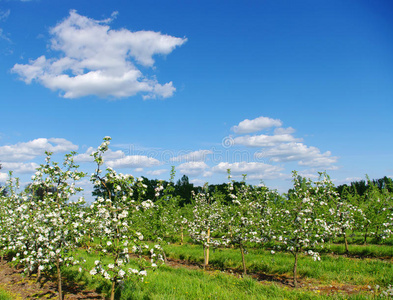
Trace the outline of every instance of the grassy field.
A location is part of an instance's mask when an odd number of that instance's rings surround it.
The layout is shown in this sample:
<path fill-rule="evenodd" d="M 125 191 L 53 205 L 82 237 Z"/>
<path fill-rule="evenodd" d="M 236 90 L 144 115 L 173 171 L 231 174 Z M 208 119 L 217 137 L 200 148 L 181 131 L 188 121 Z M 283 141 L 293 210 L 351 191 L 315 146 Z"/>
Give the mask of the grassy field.
<path fill-rule="evenodd" d="M 0 300 L 11 300 L 13 299 L 10 294 L 1 288 L 0 289 Z"/>
<path fill-rule="evenodd" d="M 347 294 L 336 293 L 335 295 L 328 295 L 321 293 L 324 290 L 316 288 L 312 291 L 304 289 L 295 289 L 271 282 L 259 282 L 250 277 L 241 278 L 219 271 L 208 272 L 201 270 L 192 270 L 185 268 L 174 268 L 167 266 L 163 266 L 155 271 L 150 271 L 144 281 L 134 280 L 129 280 L 125 282 L 123 288 L 117 292 L 117 299 L 349 299 Z M 78 276 L 76 272 L 70 270 L 68 274 L 70 280 L 76 280 L 83 283 L 90 288 L 94 288 L 104 294 L 109 293 L 109 283 L 102 281 L 93 280 L 87 272 Z M 93 266 L 94 260 L 98 258 L 93 255 L 83 254 L 87 258 L 87 264 L 88 268 Z M 370 295 L 362 294 L 351 296 L 350 299 L 371 299 Z"/>
<path fill-rule="evenodd" d="M 300 255 L 298 266 L 298 273 L 301 279 L 312 280 L 324 284 L 335 284 L 340 283 L 356 285 L 378 285 L 386 287 L 393 282 L 393 265 L 391 261 L 385 260 L 365 258 L 361 259 L 327 254 L 323 254 L 320 261 L 314 261 L 311 257 L 304 255 Z M 251 273 L 260 272 L 269 275 L 277 276 L 284 275 L 291 278 L 294 259 L 292 255 L 288 253 L 277 253 L 272 255 L 270 251 L 261 249 L 255 250 L 249 248 L 249 252 L 246 256 L 247 271 Z M 210 265 L 221 270 L 230 269 L 241 270 L 242 266 L 240 250 L 234 249 L 218 249 L 211 251 L 210 257 Z M 203 250 L 201 246 L 197 245 L 169 245 L 165 247 L 168 257 L 203 264 Z"/>
<path fill-rule="evenodd" d="M 242 266 L 241 255 L 239 249 L 226 248 L 220 249 L 211 249 L 209 266 L 206 271 L 202 270 L 203 260 L 203 250 L 201 245 L 188 244 L 183 245 L 175 244 L 166 245 L 164 249 L 170 261 L 168 265 L 164 265 L 155 270 L 148 270 L 148 275 L 143 282 L 135 278 L 128 280 L 117 290 L 116 299 L 252 299 L 393 299 L 382 295 L 382 291 L 387 290 L 388 286 L 393 284 L 393 273 L 392 246 L 386 245 L 349 245 L 349 255 L 344 255 L 344 246 L 337 244 L 331 244 L 321 256 L 321 261 L 314 261 L 311 257 L 304 255 L 299 256 L 298 270 L 300 286 L 296 290 L 292 285 L 292 271 L 294 259 L 290 253 L 279 252 L 272 254 L 270 249 L 248 247 L 246 257 L 248 276 L 241 277 Z M 94 261 L 101 258 L 96 254 L 82 249 L 76 252 L 75 257 L 82 257 L 87 260 L 83 267 L 84 271 L 80 273 L 77 266 L 63 268 L 63 273 L 66 281 L 80 283 L 85 289 L 94 290 L 103 295 L 110 295 L 110 282 L 91 276 L 89 272 L 94 266 Z M 0 300 L 9 300 L 14 298 L 0 288 Z M 138 267 L 138 260 L 131 260 L 129 267 Z M 108 255 L 103 260 L 108 263 L 114 260 Z"/>
<path fill-rule="evenodd" d="M 313 261 L 311 257 L 302 255 L 299 260 L 300 288 L 294 289 L 290 284 L 292 275 L 293 257 L 290 253 L 277 253 L 272 255 L 269 250 L 257 249 L 250 249 L 246 257 L 248 269 L 251 275 L 243 278 L 237 274 L 242 268 L 240 251 L 236 249 L 218 249 L 211 252 L 210 264 L 212 269 L 208 271 L 204 271 L 198 268 L 162 266 L 155 271 L 149 270 L 148 275 L 143 282 L 136 280 L 128 280 L 117 292 L 117 299 L 374 299 L 376 294 L 370 291 L 379 285 L 381 291 L 387 289 L 388 285 L 393 283 L 393 264 L 391 260 L 385 260 L 370 258 L 350 258 L 339 255 L 323 254 L 319 262 Z M 110 286 L 108 281 L 93 279 L 88 272 L 93 266 L 98 256 L 81 250 L 77 253 L 87 260 L 84 273 L 80 274 L 73 268 L 67 269 L 65 273 L 68 279 L 82 283 L 88 288 L 92 288 L 103 294 L 108 294 Z M 188 244 L 182 246 L 173 244 L 165 247 L 168 257 L 202 265 L 203 261 L 203 250 L 201 246 Z M 257 275 L 265 274 L 269 280 L 256 280 Z M 133 267 L 138 263 L 134 262 L 129 265 Z M 378 296 L 378 299 L 388 299 L 382 297 Z M 109 262 L 111 258 L 104 258 Z M 232 270 L 233 274 L 227 271 Z"/>

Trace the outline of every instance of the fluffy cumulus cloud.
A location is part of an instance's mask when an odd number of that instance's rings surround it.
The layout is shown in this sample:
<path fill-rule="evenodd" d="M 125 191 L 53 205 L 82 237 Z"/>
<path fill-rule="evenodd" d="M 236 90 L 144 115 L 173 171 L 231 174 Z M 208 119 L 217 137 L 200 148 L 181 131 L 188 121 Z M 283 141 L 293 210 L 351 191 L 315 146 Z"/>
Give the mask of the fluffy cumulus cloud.
<path fill-rule="evenodd" d="M 144 75 L 137 66 L 154 67 L 154 55 L 166 55 L 170 53 L 177 47 L 185 43 L 187 39 L 175 37 L 152 31 L 142 31 L 132 32 L 126 29 L 115 30 L 110 28 L 109 24 L 114 18 L 99 21 L 83 16 L 72 10 L 69 16 L 49 31 L 52 36 L 50 46 L 51 50 L 61 53 L 58 58 L 48 58 L 44 55 L 34 60 L 30 60 L 28 64 L 15 64 L 12 71 L 28 84 L 35 80 L 51 90 L 59 90 L 64 98 L 76 98 L 91 95 L 102 97 L 112 97 L 116 98 L 129 97 L 141 93 L 145 99 L 160 97 L 165 98 L 173 95 L 175 88 L 171 82 L 160 84 L 154 77 L 150 78 Z"/>
<path fill-rule="evenodd" d="M 12 171 L 16 173 L 26 174 L 27 173 L 32 173 L 40 166 L 36 163 L 32 162 L 25 163 L 21 162 L 5 162 L 3 163 L 2 164 L 2 169 Z"/>
<path fill-rule="evenodd" d="M 75 162 L 93 162 L 94 158 L 90 155 L 98 149 L 91 147 L 89 147 L 86 151 L 85 153 L 82 153 L 75 156 L 74 159 Z M 124 152 L 120 150 L 114 151 L 110 149 L 108 149 L 103 155 L 104 162 L 105 161 L 110 160 L 114 160 L 125 157 L 125 153 Z"/>
<path fill-rule="evenodd" d="M 279 127 L 281 128 L 275 128 L 274 133 L 276 135 L 291 134 L 295 132 L 295 129 L 291 127 L 285 128 Z"/>
<path fill-rule="evenodd" d="M 5 183 L 8 178 L 8 174 L 6 173 L 4 173 L 0 172 L 0 182 Z"/>
<path fill-rule="evenodd" d="M 247 174 L 247 178 L 252 179 L 272 179 L 282 177 L 282 174 L 279 172 L 284 169 L 281 167 L 263 163 L 261 162 L 241 162 L 230 163 L 226 162 L 222 162 L 212 168 L 212 172 L 222 173 L 226 173 L 229 168 L 232 174 L 237 175 Z"/>
<path fill-rule="evenodd" d="M 260 135 L 256 135 L 250 136 L 250 135 L 235 137 L 234 139 L 234 143 L 240 145 L 242 145 L 250 147 L 271 147 L 277 145 L 281 143 L 290 142 L 300 141 L 303 139 L 293 137 L 291 134 L 283 133 L 285 134 L 267 135 L 264 134 Z"/>
<path fill-rule="evenodd" d="M 267 149 L 262 152 L 256 153 L 256 157 L 270 157 L 270 161 L 278 162 L 299 161 L 299 165 L 311 167 L 327 167 L 334 163 L 336 163 L 338 159 L 337 157 L 331 156 L 331 152 L 327 151 L 323 154 L 318 148 L 311 146 L 307 146 L 302 143 L 294 143 L 283 143 L 271 148 Z"/>
<path fill-rule="evenodd" d="M 234 145 L 242 145 L 248 147 L 257 147 L 262 149 L 254 154 L 255 159 L 269 158 L 271 162 L 278 162 L 282 163 L 294 161 L 297 161 L 299 165 L 311 168 L 316 168 L 333 169 L 338 168 L 332 165 L 338 161 L 338 157 L 332 155 L 330 151 L 322 152 L 317 147 L 304 145 L 302 138 L 296 138 L 293 134 L 296 130 L 291 127 L 284 128 L 282 122 L 277 119 L 273 119 L 266 117 L 261 117 L 251 120 L 246 119 L 238 124 L 231 129 L 237 133 L 247 133 L 262 130 L 271 127 L 276 127 L 272 134 L 248 135 L 241 135 L 231 139 Z"/>
<path fill-rule="evenodd" d="M 271 127 L 278 127 L 282 126 L 282 122 L 280 120 L 262 116 L 252 120 L 246 119 L 242 121 L 237 125 L 232 127 L 231 130 L 236 133 L 240 134 L 244 134 L 249 133 L 260 131 Z"/>
<path fill-rule="evenodd" d="M 190 183 L 194 184 L 194 186 L 198 186 L 200 187 L 204 186 L 204 185 L 206 182 L 200 179 L 196 179 L 198 178 L 190 180 Z"/>
<path fill-rule="evenodd" d="M 181 174 L 183 174 L 191 176 L 197 176 L 202 174 L 206 171 L 205 170 L 209 168 L 207 164 L 205 162 L 201 161 L 190 161 L 192 162 L 187 162 L 179 165 L 177 168 Z"/>
<path fill-rule="evenodd" d="M 78 148 L 78 146 L 67 140 L 62 138 L 39 138 L 28 142 L 23 142 L 11 145 L 0 146 L 0 161 L 5 162 L 16 162 L 25 161 L 33 159 L 38 156 L 43 155 L 47 151 L 55 153 L 64 152 L 76 151 Z"/>
<path fill-rule="evenodd" d="M 333 181 L 336 185 L 347 184 L 349 185 L 350 183 L 358 181 L 364 180 L 364 178 L 358 177 L 346 177 L 348 178 L 337 180 L 339 179 L 333 179 Z"/>
<path fill-rule="evenodd" d="M 194 161 L 205 161 L 207 155 L 214 153 L 210 150 L 199 150 L 191 152 L 185 154 L 176 156 L 176 157 L 171 158 L 171 161 L 175 162 L 179 162 L 183 161 L 187 162 Z"/>
<path fill-rule="evenodd" d="M 157 170 L 147 171 L 147 174 L 154 176 L 159 176 L 163 174 L 168 172 L 168 170 L 166 169 L 159 169 Z"/>
<path fill-rule="evenodd" d="M 107 166 L 108 166 L 115 169 L 118 168 L 146 168 L 159 165 L 161 164 L 160 161 L 154 158 L 141 155 L 134 155 L 130 156 L 127 156 L 113 160 L 106 161 Z"/>

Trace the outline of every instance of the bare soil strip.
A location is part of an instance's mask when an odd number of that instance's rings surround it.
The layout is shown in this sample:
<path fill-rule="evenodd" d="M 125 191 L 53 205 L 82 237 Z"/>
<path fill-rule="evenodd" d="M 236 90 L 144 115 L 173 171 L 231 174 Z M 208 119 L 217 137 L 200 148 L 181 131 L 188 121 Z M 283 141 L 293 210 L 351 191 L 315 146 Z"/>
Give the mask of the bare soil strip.
<path fill-rule="evenodd" d="M 55 281 L 44 279 L 39 283 L 34 276 L 28 277 L 23 275 L 23 270 L 12 267 L 6 261 L 0 262 L 0 287 L 5 290 L 11 293 L 15 300 L 24 299 L 57 299 L 58 295 L 57 292 L 57 285 Z M 86 291 L 76 284 L 66 282 L 63 287 L 64 299 L 67 300 L 88 299 L 101 300 L 105 298 L 93 291 Z"/>

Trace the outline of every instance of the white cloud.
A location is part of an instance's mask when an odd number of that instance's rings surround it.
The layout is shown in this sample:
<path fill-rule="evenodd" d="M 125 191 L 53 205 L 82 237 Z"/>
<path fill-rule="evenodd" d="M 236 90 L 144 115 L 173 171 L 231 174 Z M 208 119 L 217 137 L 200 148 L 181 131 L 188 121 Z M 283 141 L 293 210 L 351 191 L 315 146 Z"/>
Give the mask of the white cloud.
<path fill-rule="evenodd" d="M 264 117 L 262 116 L 252 120 L 246 119 L 240 122 L 237 126 L 234 126 L 230 129 L 236 133 L 241 134 L 242 134 L 260 131 L 271 127 L 277 127 L 282 126 L 282 124 L 281 120 L 277 119 L 273 119 L 268 117 Z"/>
<path fill-rule="evenodd" d="M 106 161 L 106 164 L 110 167 L 115 169 L 118 168 L 146 168 L 158 165 L 160 165 L 160 163 L 158 160 L 151 157 L 144 156 L 140 155 L 134 155 L 130 156 L 127 156 L 113 160 Z"/>
<path fill-rule="evenodd" d="M 6 173 L 1 173 L 0 171 L 0 182 L 4 182 L 2 183 L 6 182 L 6 181 L 8 178 L 8 174 Z"/>
<path fill-rule="evenodd" d="M 295 138 L 289 134 L 266 135 L 262 134 L 263 135 L 255 135 L 251 136 L 249 135 L 237 137 L 233 139 L 234 143 L 240 145 L 242 145 L 250 147 L 271 147 L 281 143 L 290 142 L 300 141 L 303 139 Z"/>
<path fill-rule="evenodd" d="M 338 157 L 332 156 L 330 150 L 323 153 L 316 147 L 311 146 L 307 146 L 302 143 L 293 143 L 285 143 L 279 144 L 265 150 L 255 153 L 255 157 L 258 158 L 270 157 L 270 160 L 274 162 L 278 162 L 299 161 L 299 165 L 303 166 L 314 167 L 332 167 L 330 166 L 338 161 Z"/>
<path fill-rule="evenodd" d="M 198 150 L 196 151 L 195 151 L 181 155 L 171 158 L 171 161 L 176 162 L 187 161 L 185 162 L 194 161 L 204 161 L 207 155 L 214 153 L 210 150 Z"/>
<path fill-rule="evenodd" d="M 169 171 L 166 169 L 158 169 L 160 170 L 147 171 L 147 174 L 154 176 L 159 176 Z"/>
<path fill-rule="evenodd" d="M 278 162 L 299 161 L 299 165 L 313 167 L 328 167 L 337 162 L 338 157 L 332 156 L 330 150 L 323 153 L 316 147 L 311 146 L 307 146 L 302 143 L 297 143 L 294 142 L 290 143 L 283 143 L 275 146 L 266 150 L 256 153 L 255 157 L 259 158 L 266 157 L 270 157 L 270 160 L 274 162 Z"/>
<path fill-rule="evenodd" d="M 347 177 L 347 178 L 339 180 L 335 179 L 332 180 L 336 185 L 349 184 L 352 182 L 354 182 L 364 180 L 364 178 L 358 177 Z"/>
<path fill-rule="evenodd" d="M 89 147 L 86 151 L 85 153 L 79 154 L 74 157 L 74 161 L 77 162 L 93 162 L 94 158 L 90 155 L 98 149 L 91 147 Z M 113 160 L 125 157 L 125 153 L 121 150 L 113 151 L 109 148 L 103 155 L 104 162 L 105 161 Z"/>
<path fill-rule="evenodd" d="M 300 171 L 296 172 L 302 177 L 308 178 L 310 179 L 314 179 L 314 180 L 319 178 L 319 176 L 316 170 L 312 169 L 308 169 Z"/>
<path fill-rule="evenodd" d="M 281 167 L 263 163 L 259 162 L 238 162 L 234 163 L 222 162 L 212 168 L 212 172 L 222 173 L 226 173 L 229 168 L 232 174 L 237 175 L 247 174 L 247 178 L 252 179 L 269 179 L 278 178 L 284 175 L 279 172 L 284 169 Z"/>
<path fill-rule="evenodd" d="M 326 152 L 315 157 L 303 159 L 304 160 L 299 161 L 299 165 L 304 166 L 320 168 L 325 168 L 330 170 L 334 170 L 338 168 L 339 167 L 333 166 L 331 165 L 335 163 L 336 163 L 338 159 L 338 157 L 332 157 L 330 151 L 326 151 Z"/>
<path fill-rule="evenodd" d="M 189 181 L 191 182 L 190 183 L 194 184 L 194 186 L 198 186 L 200 187 L 204 186 L 204 185 L 206 182 L 200 179 L 193 179 Z"/>
<path fill-rule="evenodd" d="M 193 161 L 191 162 L 187 162 L 179 165 L 177 168 L 181 174 L 183 174 L 193 176 L 201 175 L 207 168 L 208 170 L 208 166 L 205 162 L 199 161 Z"/>
<path fill-rule="evenodd" d="M 35 171 L 39 166 L 37 163 L 31 162 L 27 163 L 17 162 L 6 162 L 2 163 L 2 169 L 12 171 L 16 173 L 31 173 Z"/>
<path fill-rule="evenodd" d="M 15 64 L 12 71 L 18 74 L 22 80 L 28 84 L 35 80 L 51 90 L 60 90 L 64 98 L 76 98 L 91 95 L 102 97 L 113 97 L 117 98 L 128 97 L 141 93 L 145 99 L 160 97 L 166 98 L 172 96 L 175 90 L 172 82 L 161 84 L 154 78 L 148 78 L 136 67 L 136 63 L 146 67 L 153 67 L 154 63 L 153 55 L 166 55 L 170 53 L 177 47 L 185 43 L 187 39 L 174 37 L 151 31 L 142 31 L 132 32 L 126 29 L 114 30 L 107 25 L 113 18 L 99 21 L 79 15 L 76 11 L 72 10 L 67 18 L 50 30 L 52 37 L 50 49 L 63 53 L 57 58 L 47 58 L 43 56 L 31 61 L 27 64 Z"/>
<path fill-rule="evenodd" d="M 5 41 L 10 41 L 10 39 L 3 33 L 3 29 L 1 27 L 0 30 L 0 39 L 7 40 Z"/>
<path fill-rule="evenodd" d="M 28 142 L 20 143 L 13 145 L 0 146 L 0 161 L 8 162 L 17 161 L 24 161 L 33 159 L 37 156 L 44 155 L 46 151 L 57 153 L 62 152 L 68 152 L 77 150 L 78 146 L 73 144 L 65 139 L 61 138 L 52 138 L 48 139 L 44 138 L 39 138 Z"/>
<path fill-rule="evenodd" d="M 5 21 L 8 17 L 10 14 L 10 10 L 8 10 L 4 11 L 0 10 L 0 21 Z M 0 28 L 0 39 L 7 40 L 5 41 L 11 42 L 11 41 L 5 33 L 4 35 L 4 32 L 2 28 Z"/>
<path fill-rule="evenodd" d="M 5 11 L 0 10 L 0 21 L 6 20 L 10 14 L 10 10 L 9 9 Z"/>
<path fill-rule="evenodd" d="M 291 134 L 295 132 L 295 129 L 291 127 L 285 128 L 281 128 L 281 127 L 279 128 L 275 128 L 274 133 L 276 135 Z"/>
<path fill-rule="evenodd" d="M 213 172 L 211 171 L 206 171 L 203 173 L 203 177 L 211 177 L 213 174 Z"/>
<path fill-rule="evenodd" d="M 94 160 L 94 159 L 91 155 L 96 149 L 92 147 L 89 147 L 86 151 L 85 153 L 78 154 L 74 156 L 74 161 L 77 162 L 93 162 Z"/>

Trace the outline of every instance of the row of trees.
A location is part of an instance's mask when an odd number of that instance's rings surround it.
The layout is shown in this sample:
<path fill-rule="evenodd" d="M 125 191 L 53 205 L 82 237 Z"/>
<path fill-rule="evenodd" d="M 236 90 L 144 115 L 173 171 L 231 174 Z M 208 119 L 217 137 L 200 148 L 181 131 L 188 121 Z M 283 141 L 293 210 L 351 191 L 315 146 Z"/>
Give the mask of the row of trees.
<path fill-rule="evenodd" d="M 47 153 L 46 162 L 38 168 L 28 189 L 18 193 L 18 181 L 11 177 L 6 184 L 8 195 L 0 196 L 0 235 L 0 254 L 12 256 L 14 261 L 24 265 L 26 272 L 47 273 L 56 272 L 58 280 L 59 296 L 61 300 L 61 266 L 65 264 L 81 265 L 83 271 L 83 260 L 75 256 L 75 249 L 81 246 L 97 252 L 101 257 L 89 271 L 92 276 L 100 276 L 111 282 L 111 298 L 114 299 L 115 290 L 123 280 L 134 277 L 143 279 L 149 268 L 155 268 L 166 259 L 162 245 L 177 238 L 183 243 L 184 235 L 188 234 L 194 242 L 202 244 L 204 251 L 204 267 L 209 264 L 209 251 L 211 247 L 237 247 L 242 252 L 243 272 L 246 273 L 245 248 L 251 245 L 273 245 L 275 251 L 288 251 L 294 255 L 294 281 L 296 285 L 298 255 L 303 252 L 316 260 L 320 259 L 318 251 L 330 240 L 342 235 L 347 248 L 347 236 L 350 231 L 362 231 L 366 238 L 371 235 L 382 240 L 390 236 L 393 228 L 392 194 L 386 186 L 379 188 L 370 181 L 368 189 L 362 196 L 348 189 L 339 194 L 327 174 L 322 173 L 316 182 L 293 173 L 293 188 L 286 194 L 282 195 L 268 188 L 249 185 L 244 178 L 242 182 L 233 181 L 228 170 L 228 183 L 195 189 L 185 177 L 175 184 L 173 169 L 169 181 L 150 181 L 117 172 L 109 167 L 103 172 L 103 155 L 108 149 L 111 138 L 107 137 L 93 154 L 97 167 L 90 179 L 93 183 L 96 200 L 87 207 L 83 199 L 73 200 L 80 189 L 76 183 L 87 174 L 79 171 L 73 160 L 74 153 L 66 155 L 63 166 L 51 161 L 51 154 Z M 151 261 L 140 260 L 135 268 L 126 267 L 132 253 L 138 256 L 149 253 Z M 154 241 L 155 247 L 149 247 L 144 240 Z M 183 198 L 182 193 L 191 194 L 189 200 Z M 108 255 L 112 257 L 112 262 L 105 259 Z"/>

